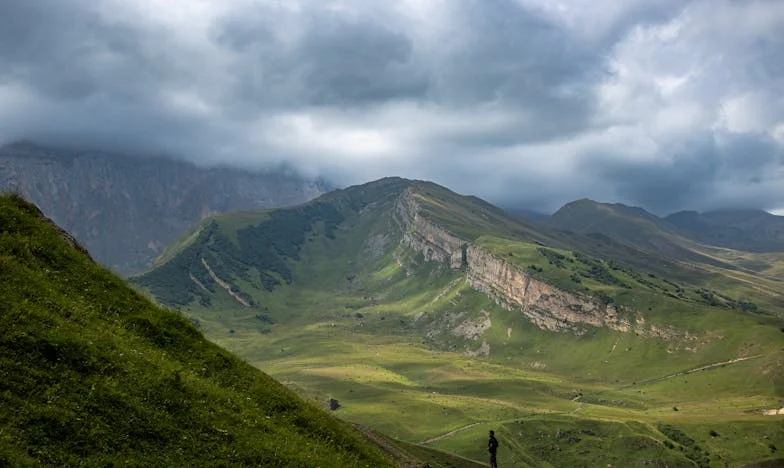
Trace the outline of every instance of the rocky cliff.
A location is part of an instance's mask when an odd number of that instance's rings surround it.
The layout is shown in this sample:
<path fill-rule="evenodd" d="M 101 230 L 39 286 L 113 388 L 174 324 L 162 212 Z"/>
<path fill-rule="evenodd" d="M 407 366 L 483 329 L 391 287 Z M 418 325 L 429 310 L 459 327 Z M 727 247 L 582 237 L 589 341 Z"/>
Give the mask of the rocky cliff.
<path fill-rule="evenodd" d="M 207 216 L 229 211 L 286 206 L 302 203 L 326 191 L 322 184 L 281 172 L 255 173 L 226 168 L 201 168 L 189 163 L 160 158 L 145 158 L 90 152 L 52 150 L 29 144 L 15 144 L 0 148 L 0 191 L 14 191 L 39 206 L 45 214 L 74 235 L 96 260 L 124 274 L 134 273 L 145 269 L 163 248 Z"/>
<path fill-rule="evenodd" d="M 540 328 L 555 331 L 570 329 L 580 332 L 580 325 L 588 325 L 607 328 L 624 332 L 630 331 L 633 325 L 629 317 L 631 313 L 627 310 L 620 310 L 613 304 L 606 304 L 591 296 L 563 291 L 522 272 L 518 268 L 506 261 L 498 258 L 481 248 L 472 245 L 467 248 L 467 280 L 472 287 L 520 309 L 524 315 Z"/>
<path fill-rule="evenodd" d="M 396 204 L 396 214 L 403 228 L 403 235 L 402 244 L 415 251 L 423 253 L 426 261 L 435 261 L 449 264 L 453 269 L 461 268 L 465 262 L 465 252 L 468 242 L 446 231 L 423 216 L 416 200 L 416 196 L 412 189 L 408 188 L 403 193 Z"/>
<path fill-rule="evenodd" d="M 396 208 L 396 215 L 404 230 L 403 245 L 423 254 L 426 260 L 445 263 L 454 269 L 465 268 L 466 279 L 473 288 L 483 292 L 510 307 L 518 308 L 521 313 L 540 328 L 552 331 L 573 331 L 579 334 L 586 330 L 586 326 L 603 327 L 622 332 L 633 332 L 665 338 L 678 334 L 673 330 L 656 327 L 646 326 L 644 317 L 638 312 L 606 303 L 597 298 L 584 294 L 560 290 L 522 271 L 514 265 L 465 239 L 460 238 L 442 228 L 422 215 L 414 193 L 409 188 L 399 199 Z"/>

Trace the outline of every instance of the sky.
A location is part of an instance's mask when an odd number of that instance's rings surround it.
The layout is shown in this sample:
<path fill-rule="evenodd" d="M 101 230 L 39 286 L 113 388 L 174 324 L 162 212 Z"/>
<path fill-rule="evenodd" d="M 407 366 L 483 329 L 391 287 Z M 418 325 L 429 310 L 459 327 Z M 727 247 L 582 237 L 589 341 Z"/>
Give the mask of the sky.
<path fill-rule="evenodd" d="M 506 207 L 551 211 L 571 200 L 585 197 L 642 206 L 660 215 L 683 209 L 758 208 L 784 213 L 784 1 L 664 0 L 337 0 L 0 0 L 0 143 L 25 140 L 135 154 L 164 154 L 206 165 L 225 164 L 254 169 L 286 165 L 342 186 L 392 175 L 432 180 L 461 193 L 477 195 Z"/>

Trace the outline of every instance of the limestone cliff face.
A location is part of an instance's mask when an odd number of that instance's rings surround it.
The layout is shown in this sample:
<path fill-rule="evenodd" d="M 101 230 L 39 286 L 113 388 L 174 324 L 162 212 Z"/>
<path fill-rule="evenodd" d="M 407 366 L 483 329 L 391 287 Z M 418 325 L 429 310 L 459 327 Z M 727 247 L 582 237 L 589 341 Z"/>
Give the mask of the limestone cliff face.
<path fill-rule="evenodd" d="M 461 239 L 422 216 L 414 194 L 408 189 L 400 198 L 396 207 L 396 215 L 405 232 L 402 245 L 424 254 L 426 260 L 446 263 L 453 269 L 465 268 L 467 280 L 472 287 L 487 294 L 505 305 L 520 309 L 521 313 L 540 328 L 553 331 L 563 331 L 570 330 L 580 334 L 586 330 L 585 326 L 603 327 L 623 332 L 634 331 L 666 338 L 670 330 L 644 328 L 645 322 L 641 314 L 603 302 L 589 295 L 560 290 L 523 272 L 515 266 L 465 239 Z"/>
<path fill-rule="evenodd" d="M 403 227 L 404 233 L 401 243 L 415 251 L 423 253 L 426 261 L 435 261 L 448 264 L 453 268 L 457 269 L 462 267 L 465 261 L 464 254 L 468 242 L 446 231 L 423 216 L 412 190 L 408 188 L 400 197 L 396 206 L 396 214 Z"/>
<path fill-rule="evenodd" d="M 326 189 L 321 184 L 279 172 L 257 173 L 225 168 L 202 169 L 192 164 L 163 158 L 145 158 L 89 152 L 77 152 L 48 149 L 25 143 L 0 147 L 0 191 L 15 191 L 38 206 L 45 214 L 67 230 L 101 263 L 123 273 L 134 273 L 145 269 L 163 248 L 207 216 L 229 211 L 287 206 L 304 202 L 321 194 Z"/>
<path fill-rule="evenodd" d="M 626 332 L 630 331 L 632 327 L 627 310 L 619 310 L 614 304 L 605 304 L 591 296 L 563 291 L 522 272 L 512 264 L 496 257 L 481 248 L 472 245 L 467 248 L 467 279 L 472 287 L 509 304 L 520 308 L 523 314 L 540 328 L 555 331 L 568 329 L 580 331 L 579 325 L 588 325 Z"/>

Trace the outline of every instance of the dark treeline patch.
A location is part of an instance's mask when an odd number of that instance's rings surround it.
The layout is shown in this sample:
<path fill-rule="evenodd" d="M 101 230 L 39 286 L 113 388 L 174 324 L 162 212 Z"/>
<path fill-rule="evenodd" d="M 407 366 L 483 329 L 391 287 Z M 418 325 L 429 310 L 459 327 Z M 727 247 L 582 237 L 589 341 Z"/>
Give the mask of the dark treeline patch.
<path fill-rule="evenodd" d="M 335 233 L 344 216 L 333 203 L 313 202 L 293 209 L 271 211 L 264 222 L 237 230 L 235 243 L 222 233 L 218 222 L 212 220 L 201 231 L 195 241 L 167 263 L 144 275 L 137 277 L 133 281 L 146 288 L 164 304 L 172 306 L 186 305 L 197 299 L 204 306 L 211 304 L 211 297 L 218 287 L 204 264 L 205 261 L 217 277 L 225 281 L 238 278 L 270 291 L 284 282 L 289 285 L 293 280 L 289 260 L 298 260 L 300 250 L 309 235 L 323 235 L 330 239 L 335 237 Z M 232 291 L 251 304 L 253 298 L 239 290 Z"/>

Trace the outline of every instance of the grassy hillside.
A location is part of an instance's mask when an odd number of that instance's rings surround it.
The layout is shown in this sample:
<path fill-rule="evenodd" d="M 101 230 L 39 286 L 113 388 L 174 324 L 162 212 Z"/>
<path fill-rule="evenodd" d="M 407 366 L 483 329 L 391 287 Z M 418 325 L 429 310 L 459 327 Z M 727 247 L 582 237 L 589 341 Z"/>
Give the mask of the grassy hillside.
<path fill-rule="evenodd" d="M 743 309 L 747 289 L 728 291 L 719 288 L 726 277 L 697 266 L 654 257 L 612 239 L 554 232 L 519 223 L 490 205 L 431 184 L 389 179 L 333 193 L 309 204 L 237 230 L 235 240 L 228 239 L 233 217 L 217 217 L 210 234 L 186 248 L 191 250 L 134 281 L 195 320 L 208 336 L 271 374 L 310 400 L 339 399 L 338 416 L 407 442 L 445 450 L 473 460 L 484 460 L 487 429 L 494 428 L 502 437 L 501 461 L 518 466 L 636 466 L 650 461 L 661 466 L 738 466 L 745 462 L 777 457 L 784 440 L 782 420 L 761 413 L 779 406 L 784 398 L 784 335 L 775 304 L 764 299 L 757 311 Z M 671 336 L 646 335 L 585 326 L 580 333 L 539 329 L 517 309 L 477 291 L 466 282 L 466 264 L 459 270 L 434 261 L 400 243 L 408 233 L 396 215 L 397 201 L 407 188 L 420 207 L 420 216 L 539 279 L 565 290 L 588 294 L 641 313 L 648 325 L 672 331 Z M 166 287 L 167 281 L 187 283 L 191 298 Z M 222 284 L 210 276 L 205 262 Z M 268 275 L 278 283 L 264 284 Z M 617 258 L 600 255 L 605 249 Z M 701 283 L 715 281 L 709 290 Z"/>
<path fill-rule="evenodd" d="M 186 466 L 392 466 L 391 459 L 352 427 L 326 414 L 264 374 L 205 339 L 183 316 L 157 308 L 89 258 L 69 237 L 44 219 L 35 207 L 14 196 L 0 197 L 0 321 L 4 327 L 0 339 L 0 466 L 34 465 L 69 466 L 83 465 Z"/>

